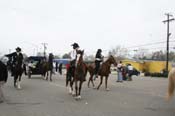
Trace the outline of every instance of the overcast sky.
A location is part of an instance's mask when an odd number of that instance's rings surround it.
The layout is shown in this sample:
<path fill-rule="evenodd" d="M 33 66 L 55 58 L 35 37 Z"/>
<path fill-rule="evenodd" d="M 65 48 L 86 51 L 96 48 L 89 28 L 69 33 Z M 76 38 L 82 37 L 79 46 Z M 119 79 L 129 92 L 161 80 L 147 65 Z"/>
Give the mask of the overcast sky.
<path fill-rule="evenodd" d="M 166 19 L 165 13 L 170 13 L 175 16 L 175 0 L 0 0 L 0 51 L 1 55 L 10 51 L 14 51 L 17 46 L 21 47 L 24 53 L 31 55 L 35 54 L 37 50 L 39 51 L 43 50 L 42 43 L 47 43 L 47 52 L 51 52 L 55 54 L 61 54 L 68 53 L 72 48 L 70 45 L 75 42 L 79 43 L 81 49 L 84 49 L 87 54 L 94 54 L 98 48 L 100 48 L 105 51 L 115 47 L 115 46 L 119 45 L 127 48 L 127 47 L 163 41 L 166 41 L 166 24 L 161 22 Z M 175 21 L 170 24 L 170 30 L 172 34 L 170 38 L 171 40 L 175 39 Z M 170 44 L 175 47 L 175 42 Z M 160 46 L 166 46 L 164 43 Z M 153 48 L 158 47 L 156 46 L 152 46 Z"/>

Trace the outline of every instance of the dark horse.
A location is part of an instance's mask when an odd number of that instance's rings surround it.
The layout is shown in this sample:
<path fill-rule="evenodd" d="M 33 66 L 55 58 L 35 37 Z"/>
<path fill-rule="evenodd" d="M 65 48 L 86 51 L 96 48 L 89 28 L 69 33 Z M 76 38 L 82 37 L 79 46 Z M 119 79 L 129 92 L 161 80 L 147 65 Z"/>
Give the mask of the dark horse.
<path fill-rule="evenodd" d="M 43 60 L 42 65 L 41 69 L 42 67 L 41 71 L 42 69 L 42 74 L 44 78 L 44 79 L 48 80 L 48 75 L 50 79 L 51 82 L 52 80 L 53 66 L 51 66 L 51 65 L 48 61 L 44 61 Z"/>
<path fill-rule="evenodd" d="M 21 77 L 24 71 L 26 75 L 26 66 L 23 62 L 23 58 L 22 54 L 18 55 L 17 55 L 14 53 L 10 54 L 5 56 L 9 57 L 7 58 L 11 57 L 15 57 L 15 58 L 14 62 L 9 63 L 10 65 L 12 76 L 14 76 L 14 87 L 18 88 L 16 89 L 21 89 L 21 85 L 20 87 L 21 81 Z"/>
<path fill-rule="evenodd" d="M 75 66 L 76 65 L 74 69 L 71 69 L 72 67 L 69 68 L 67 72 L 66 82 L 66 86 L 67 86 L 69 81 L 70 83 L 70 90 L 69 92 L 73 94 L 74 94 L 73 91 L 73 83 L 75 83 L 75 98 L 77 99 L 81 99 L 81 90 L 83 82 L 87 79 L 85 79 L 87 72 L 87 67 L 83 60 L 84 49 L 83 51 L 79 50 L 78 52 L 77 50 L 77 58 L 76 62 Z M 79 85 L 78 87 L 78 83 L 79 81 Z"/>
<path fill-rule="evenodd" d="M 111 72 L 110 70 L 111 64 L 117 65 L 117 63 L 114 57 L 112 55 L 110 56 L 109 57 L 105 62 L 103 62 L 99 70 L 98 74 L 101 78 L 100 79 L 100 83 L 97 88 L 98 89 L 99 89 L 103 81 L 103 76 L 105 76 L 105 86 L 106 90 L 109 90 L 107 86 L 108 77 Z M 92 65 L 88 65 L 88 70 L 90 74 L 90 77 L 88 83 L 88 88 L 91 81 L 92 85 L 93 83 L 93 88 L 95 86 L 93 82 L 93 77 L 95 69 L 95 68 L 94 64 L 90 64 Z"/>

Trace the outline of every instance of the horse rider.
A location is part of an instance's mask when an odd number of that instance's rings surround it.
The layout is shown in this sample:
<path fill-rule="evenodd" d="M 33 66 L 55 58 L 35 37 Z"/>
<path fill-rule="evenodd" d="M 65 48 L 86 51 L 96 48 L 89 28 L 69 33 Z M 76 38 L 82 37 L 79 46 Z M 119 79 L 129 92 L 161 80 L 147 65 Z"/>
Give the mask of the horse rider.
<path fill-rule="evenodd" d="M 70 54 L 71 60 L 70 65 L 71 63 L 71 67 L 75 67 L 76 65 L 77 51 L 78 49 L 79 51 L 79 45 L 76 43 L 74 43 L 70 46 L 73 46 L 73 49 Z"/>
<path fill-rule="evenodd" d="M 51 53 L 50 52 L 48 59 L 49 67 L 49 71 L 50 69 L 53 73 L 53 63 L 54 55 Z"/>
<path fill-rule="evenodd" d="M 6 55 L 4 55 L 10 59 L 12 59 L 12 64 L 11 62 L 12 66 L 12 76 L 15 76 L 15 72 L 18 71 L 22 71 L 23 67 L 23 54 L 21 52 L 21 48 L 19 47 L 17 47 L 16 50 L 17 51 Z M 14 77 L 14 85 L 16 88 L 16 81 L 17 77 Z"/>
<path fill-rule="evenodd" d="M 104 56 L 102 54 L 102 50 L 100 49 L 98 49 L 96 53 L 95 60 L 95 70 L 94 75 L 95 73 L 94 81 L 97 77 L 98 79 L 98 74 L 100 66 L 100 64 L 103 60 Z"/>
<path fill-rule="evenodd" d="M 73 49 L 70 53 L 70 59 L 71 57 L 70 61 L 70 65 L 68 73 L 69 72 L 70 72 L 72 76 L 73 75 L 75 74 L 73 74 L 76 66 L 77 50 L 79 50 L 79 46 L 78 43 L 74 43 L 71 45 L 73 48 Z"/>
<path fill-rule="evenodd" d="M 7 67 L 1 60 L 0 63 L 0 103 L 4 102 L 4 98 L 5 99 L 3 94 L 2 87 L 7 81 L 8 75 Z"/>

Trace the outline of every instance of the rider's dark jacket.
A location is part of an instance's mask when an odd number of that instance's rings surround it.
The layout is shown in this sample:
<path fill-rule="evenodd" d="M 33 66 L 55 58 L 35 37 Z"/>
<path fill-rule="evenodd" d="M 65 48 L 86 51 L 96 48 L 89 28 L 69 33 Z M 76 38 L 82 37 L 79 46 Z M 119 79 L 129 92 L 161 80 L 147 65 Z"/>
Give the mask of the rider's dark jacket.
<path fill-rule="evenodd" d="M 95 62 L 100 62 L 98 63 L 102 62 L 103 58 L 103 57 L 100 52 L 98 52 L 95 57 Z"/>
<path fill-rule="evenodd" d="M 49 65 L 49 69 L 53 69 L 53 61 L 54 57 L 53 54 L 50 54 L 48 59 Z"/>
<path fill-rule="evenodd" d="M 100 64 L 103 60 L 103 56 L 102 56 L 101 52 L 97 52 L 95 58 L 95 74 L 97 74 L 99 70 L 100 66 Z"/>
<path fill-rule="evenodd" d="M 14 65 L 17 66 L 15 65 L 22 66 L 23 62 L 23 57 L 22 53 L 17 54 L 19 53 L 16 52 L 13 52 L 13 53 L 5 55 L 6 56 L 12 59 L 12 65 Z"/>

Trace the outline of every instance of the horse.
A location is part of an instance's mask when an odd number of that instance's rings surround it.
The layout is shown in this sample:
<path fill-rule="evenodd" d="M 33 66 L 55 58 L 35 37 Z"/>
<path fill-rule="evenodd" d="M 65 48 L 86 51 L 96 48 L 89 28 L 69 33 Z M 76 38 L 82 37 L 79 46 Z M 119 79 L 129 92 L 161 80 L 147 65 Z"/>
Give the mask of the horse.
<path fill-rule="evenodd" d="M 169 100 L 173 97 L 175 85 L 175 68 L 172 68 L 169 73 L 168 76 L 168 87 L 167 98 L 166 96 L 167 100 Z"/>
<path fill-rule="evenodd" d="M 6 55 L 5 56 L 9 58 L 9 62 L 11 70 L 12 76 L 14 76 L 14 87 L 18 89 L 21 89 L 20 82 L 21 84 L 21 77 L 24 71 L 26 75 L 26 66 L 23 62 L 23 55 L 20 53 L 18 56 L 17 53 L 13 52 L 15 53 L 13 53 Z M 11 58 L 13 57 L 13 62 L 12 62 Z"/>
<path fill-rule="evenodd" d="M 117 63 L 115 59 L 111 54 L 108 59 L 104 62 L 102 64 L 98 72 L 98 74 L 101 78 L 100 77 L 100 82 L 97 88 L 98 91 L 100 87 L 101 86 L 103 81 L 103 77 L 105 76 L 105 86 L 106 90 L 109 90 L 107 86 L 108 78 L 109 74 L 111 73 L 110 70 L 111 64 L 117 65 Z M 94 64 L 90 64 L 92 65 L 88 65 L 88 72 L 90 73 L 90 77 L 88 83 L 88 88 L 91 81 L 92 84 L 94 88 L 94 86 L 95 86 L 93 82 L 93 77 L 95 69 L 95 68 Z"/>
<path fill-rule="evenodd" d="M 70 69 L 72 68 L 71 66 L 67 72 L 66 87 L 68 84 L 68 80 L 70 83 L 70 91 L 68 91 L 74 95 L 73 87 L 73 83 L 75 83 L 75 99 L 81 99 L 81 91 L 83 82 L 87 79 L 85 79 L 86 77 L 87 71 L 87 67 L 83 60 L 83 58 L 84 50 L 80 51 L 82 50 L 78 50 L 77 53 L 77 55 L 75 67 L 74 69 Z M 78 83 L 79 81 L 79 85 L 78 87 Z M 74 78 L 71 78 L 72 77 Z"/>
<path fill-rule="evenodd" d="M 53 66 L 51 66 L 51 64 L 49 62 L 45 61 L 42 62 L 42 68 L 41 66 L 42 70 L 41 68 L 42 72 L 42 77 L 43 75 L 44 79 L 48 80 L 48 75 L 50 79 L 51 82 L 52 80 Z"/>

